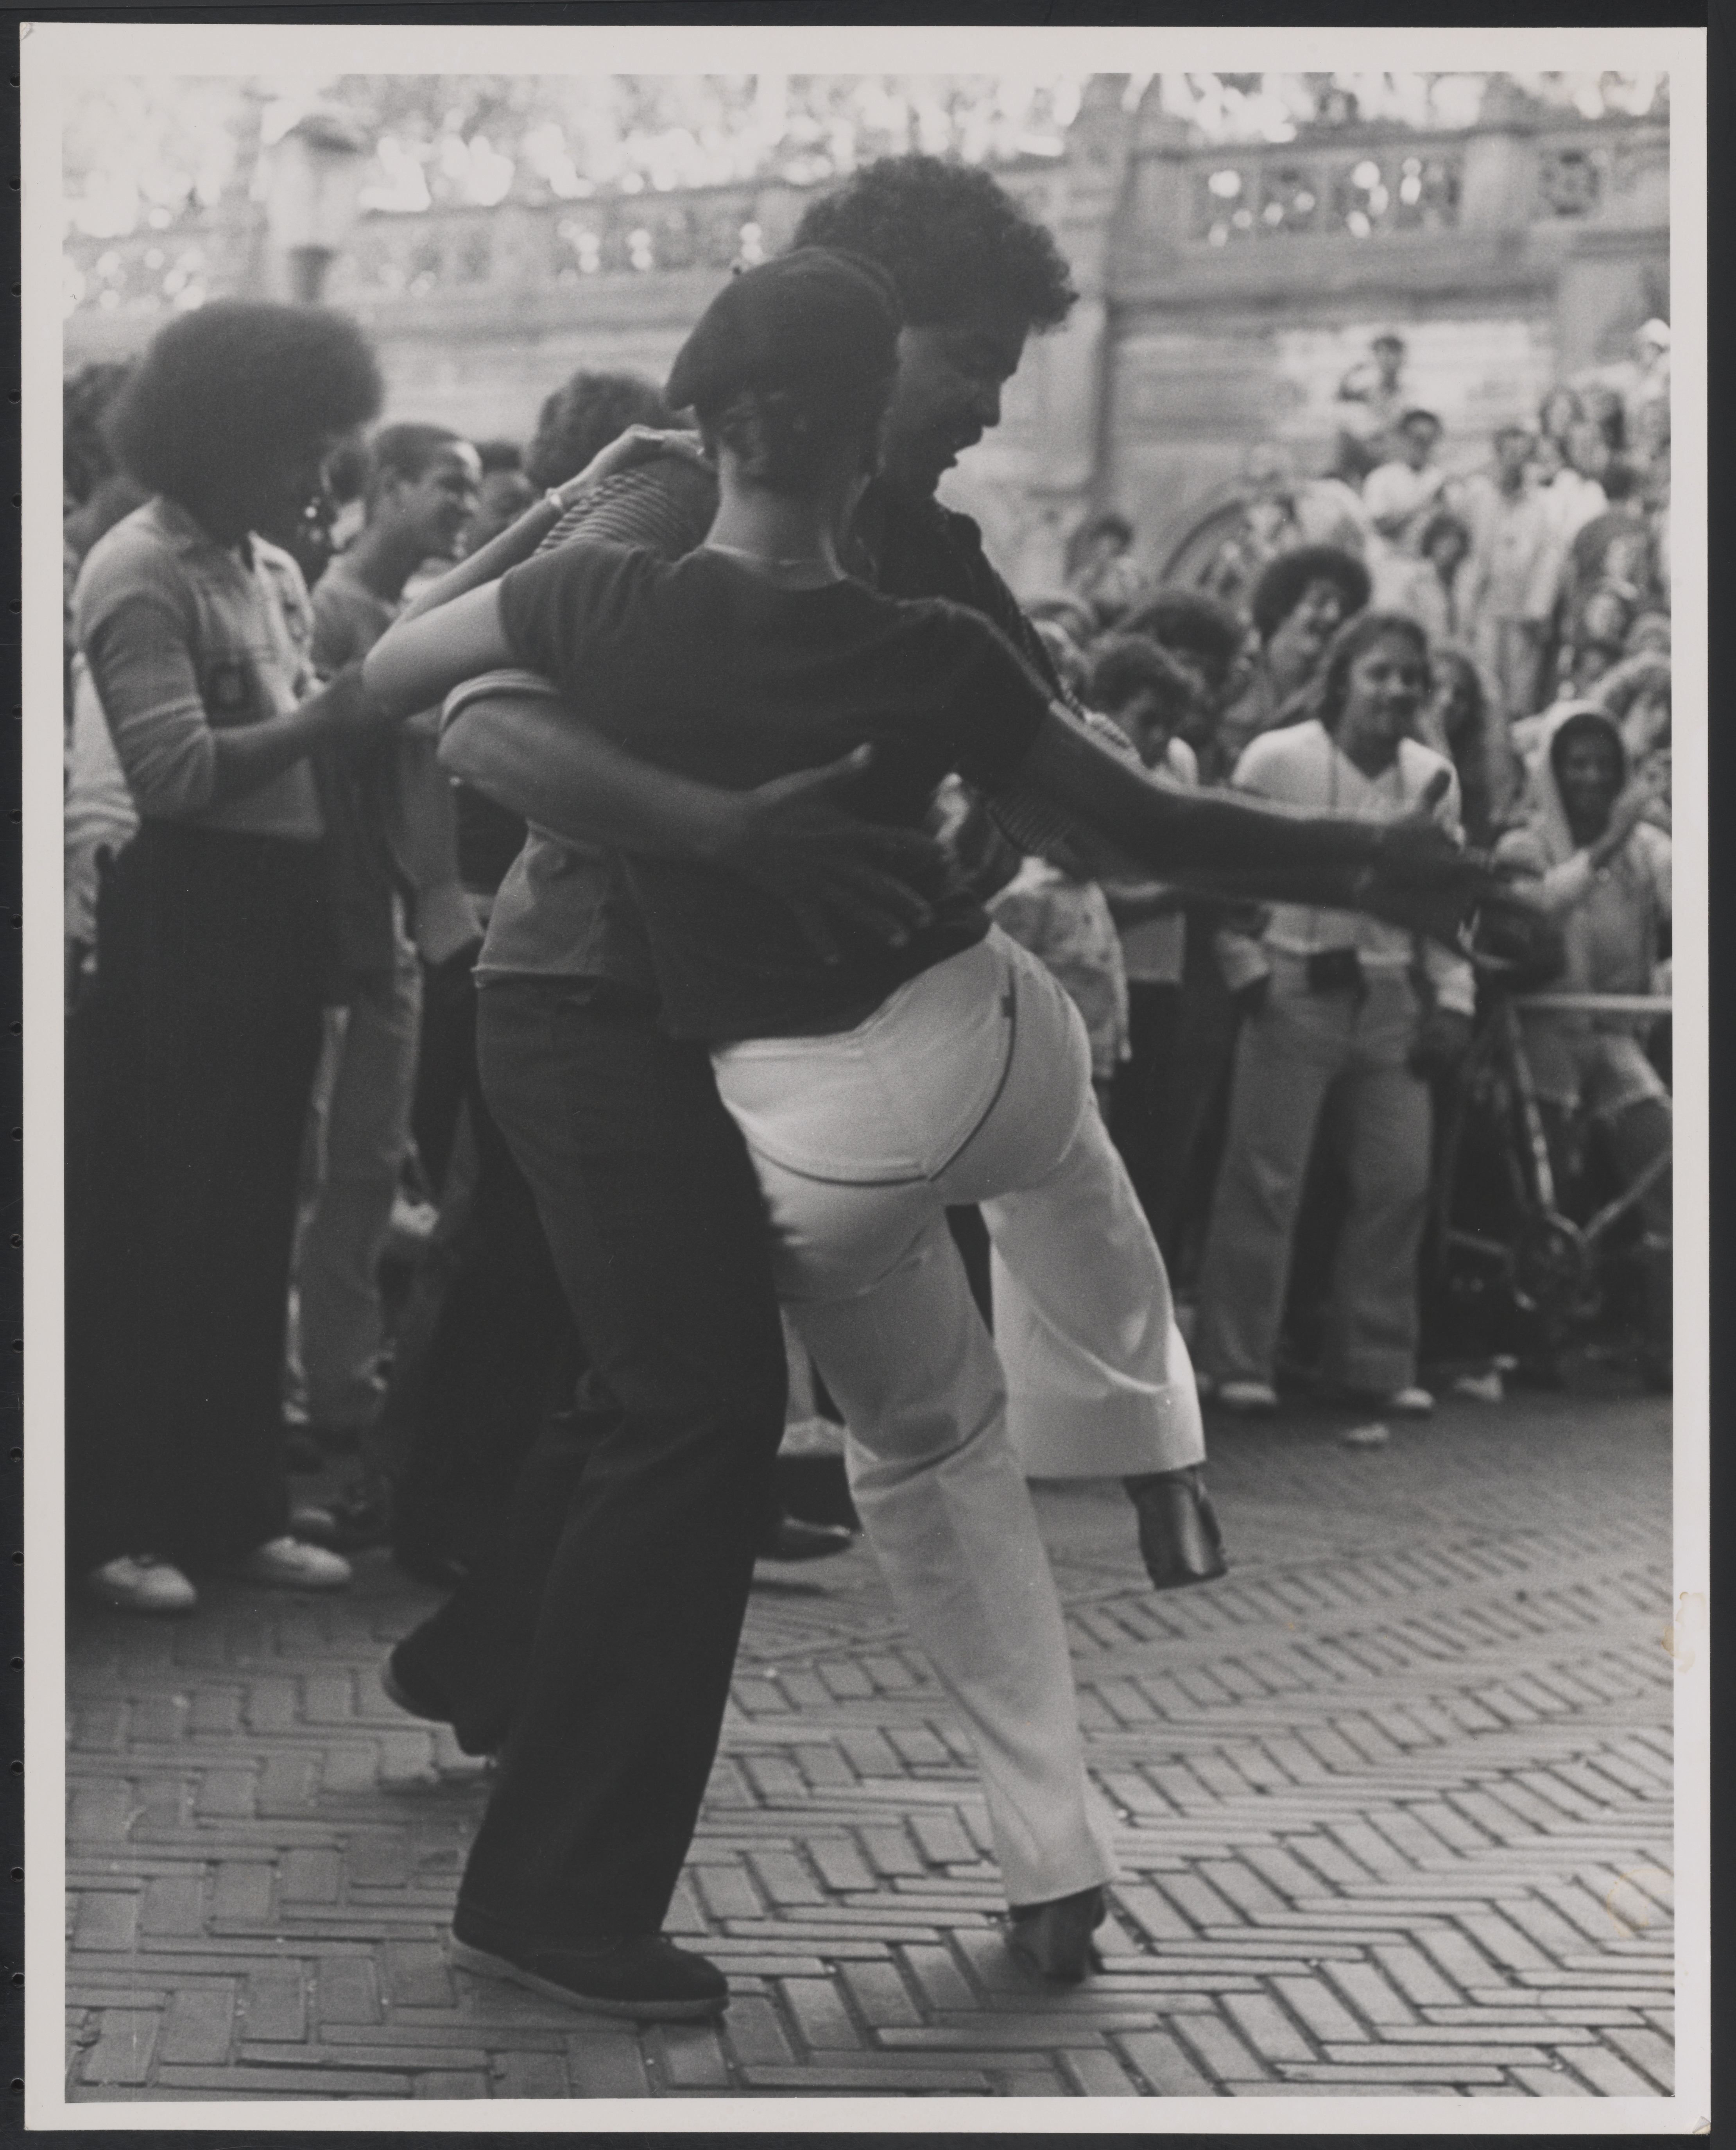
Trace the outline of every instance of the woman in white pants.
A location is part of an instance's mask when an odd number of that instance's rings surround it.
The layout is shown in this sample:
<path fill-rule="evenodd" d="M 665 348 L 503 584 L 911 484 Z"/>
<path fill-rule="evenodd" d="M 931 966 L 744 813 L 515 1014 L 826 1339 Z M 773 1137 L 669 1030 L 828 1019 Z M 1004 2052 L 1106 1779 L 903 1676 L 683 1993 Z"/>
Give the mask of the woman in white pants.
<path fill-rule="evenodd" d="M 901 986 L 861 1025 L 841 1034 L 747 1040 L 714 1053 L 720 1096 L 745 1135 L 769 1203 L 778 1292 L 845 1416 L 851 1494 L 891 1588 L 972 1732 L 1009 1902 L 1019 1907 L 1089 1891 L 1113 1871 L 1100 1818 L 1091 1812 L 1062 1618 L 1022 1466 L 1007 1437 L 1006 1381 L 994 1342 L 976 1310 L 945 1214 L 948 1204 L 980 1204 L 1002 1269 L 1021 1287 L 1022 1319 L 1065 1338 L 1103 1374 L 1103 1476 L 1118 1471 L 1128 1432 L 1158 1444 L 1163 1469 L 1201 1464 L 1205 1452 L 1198 1401 L 1161 1259 L 1095 1103 L 1085 1025 L 1067 995 L 1039 961 L 993 927 L 984 940 Z"/>
<path fill-rule="evenodd" d="M 1061 1612 L 1024 1481 L 1007 1440 L 1004 1383 L 943 1221 L 948 1202 L 981 1202 L 1003 1261 L 1058 1334 L 1083 1338 L 1158 1454 L 1185 1468 L 1203 1455 L 1199 1418 L 1158 1256 L 1094 1108 L 1082 1025 L 1058 987 L 990 926 L 960 881 L 936 880 L 927 919 L 896 948 L 854 938 L 827 961 L 774 895 L 689 855 L 629 857 L 632 890 L 648 932 L 666 1027 L 711 1047 L 720 1091 L 753 1152 L 771 1213 L 780 1289 L 849 1423 L 851 1481 L 876 1557 L 975 1739 L 1019 1947 L 1047 1976 L 1082 1976 L 1113 1863 L 1087 1781 Z M 695 408 L 719 467 L 722 503 L 704 545 L 674 563 L 629 548 L 574 543 L 390 632 L 368 660 L 368 688 L 388 706 L 414 706 L 503 664 L 543 674 L 597 730 L 684 783 L 750 788 L 864 749 L 855 804 L 871 819 L 917 828 L 948 770 L 991 790 L 1019 771 L 1109 838 L 1108 853 L 1151 871 L 1366 899 L 1444 931 L 1481 880 L 1420 822 L 1397 831 L 1160 789 L 1090 736 L 981 617 L 940 601 L 898 603 L 845 574 L 838 551 L 874 456 L 901 336 L 892 287 L 868 264 L 806 248 L 741 275 L 715 299 L 675 364 L 671 406 Z"/>

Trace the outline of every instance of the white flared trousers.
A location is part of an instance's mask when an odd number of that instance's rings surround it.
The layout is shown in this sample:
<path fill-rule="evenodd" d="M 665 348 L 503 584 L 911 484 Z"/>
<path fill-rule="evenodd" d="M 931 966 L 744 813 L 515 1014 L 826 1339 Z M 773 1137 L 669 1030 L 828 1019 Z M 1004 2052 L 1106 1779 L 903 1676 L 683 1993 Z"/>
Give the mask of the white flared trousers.
<path fill-rule="evenodd" d="M 1009 1902 L 1027 1904 L 1076 1892 L 1111 1875 L 1106 1809 L 1088 1786 L 1064 1627 L 1025 1475 L 1087 1476 L 1177 1468 L 1204 1457 L 1199 1411 L 1160 1256 L 1096 1107 L 1083 1023 L 1061 987 L 1034 958 L 997 931 L 908 982 L 857 1029 L 833 1037 L 751 1041 L 714 1053 L 719 1089 L 752 1151 L 770 1209 L 779 1295 L 846 1420 L 850 1485 L 865 1527 L 899 1607 L 971 1729 Z M 996 1250 L 996 1303 L 1002 1356 L 975 1309 L 944 1210 L 980 1204 Z M 1016 1450 L 1008 1422 L 1010 1388 L 1024 1437 Z"/>

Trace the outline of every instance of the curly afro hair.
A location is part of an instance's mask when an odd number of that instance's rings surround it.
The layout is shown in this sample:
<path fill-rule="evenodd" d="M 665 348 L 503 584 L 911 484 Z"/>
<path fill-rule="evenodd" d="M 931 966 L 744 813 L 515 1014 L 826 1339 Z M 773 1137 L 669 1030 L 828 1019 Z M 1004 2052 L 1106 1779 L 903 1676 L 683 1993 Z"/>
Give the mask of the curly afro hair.
<path fill-rule="evenodd" d="M 383 381 L 372 351 L 357 323 L 347 315 L 325 308 L 250 301 L 217 301 L 186 313 L 161 329 L 107 414 L 106 435 L 119 462 L 141 484 L 186 503 L 238 497 L 264 457 L 285 447 L 353 430 L 376 416 L 383 399 Z"/>
<path fill-rule="evenodd" d="M 1173 720 L 1178 721 L 1188 714 L 1194 694 L 1191 679 L 1158 642 L 1146 636 L 1123 633 L 1103 639 L 1093 652 L 1090 668 L 1088 697 L 1092 707 L 1113 716 L 1143 690 L 1153 689 Z"/>
<path fill-rule="evenodd" d="M 908 324 L 924 326 L 951 321 L 984 303 L 1013 312 L 1032 330 L 1052 329 L 1063 320 L 1077 298 L 1068 267 L 1052 237 L 986 169 L 914 153 L 875 160 L 806 208 L 795 230 L 792 247 L 819 246 L 865 256 L 891 275 Z"/>
<path fill-rule="evenodd" d="M 633 374 L 579 371 L 545 400 L 523 465 L 525 473 L 540 490 L 558 486 L 578 474 L 598 452 L 634 423 L 666 429 L 676 422 L 660 392 L 650 381 Z"/>
<path fill-rule="evenodd" d="M 1134 608 L 1123 623 L 1124 633 L 1146 637 L 1165 649 L 1189 653 L 1219 673 L 1227 673 L 1242 650 L 1245 631 L 1233 610 L 1206 593 L 1174 584 L 1159 589 Z"/>
<path fill-rule="evenodd" d="M 1320 579 L 1335 583 L 1341 593 L 1346 617 L 1360 613 L 1369 602 L 1372 582 L 1363 563 L 1338 547 L 1310 544 L 1284 552 L 1268 564 L 1254 587 L 1249 606 L 1251 618 L 1262 643 L 1269 642 L 1301 600 L 1311 583 Z"/>

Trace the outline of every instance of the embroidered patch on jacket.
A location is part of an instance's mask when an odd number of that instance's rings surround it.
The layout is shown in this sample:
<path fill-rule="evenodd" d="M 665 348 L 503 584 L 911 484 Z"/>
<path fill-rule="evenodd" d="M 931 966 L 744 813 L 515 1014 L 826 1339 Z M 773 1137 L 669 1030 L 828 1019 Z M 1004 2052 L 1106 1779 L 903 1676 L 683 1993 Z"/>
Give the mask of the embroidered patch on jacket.
<path fill-rule="evenodd" d="M 250 667 L 240 660 L 220 659 L 209 664 L 203 684 L 203 698 L 209 722 L 215 725 L 246 724 L 255 715 L 255 690 Z"/>

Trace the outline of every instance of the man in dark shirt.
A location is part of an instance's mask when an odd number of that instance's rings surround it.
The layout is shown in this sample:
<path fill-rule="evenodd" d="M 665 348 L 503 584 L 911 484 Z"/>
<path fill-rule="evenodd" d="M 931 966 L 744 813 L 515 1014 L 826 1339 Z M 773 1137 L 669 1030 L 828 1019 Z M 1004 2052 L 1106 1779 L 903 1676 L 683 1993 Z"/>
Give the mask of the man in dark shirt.
<path fill-rule="evenodd" d="M 563 719 L 493 733 L 481 703 L 448 729 L 447 765 L 532 819 L 533 836 L 502 887 L 480 966 L 483 1073 L 496 1112 L 531 1183 L 603 1393 L 568 1423 L 567 1456 L 533 1455 L 521 1482 L 507 1559 L 512 1603 L 467 1625 L 460 1601 L 394 1652 L 390 1674 L 402 1699 L 431 1716 L 459 1717 L 471 1695 L 470 1744 L 484 1744 L 482 1693 L 508 1734 L 497 1786 L 467 1870 L 454 1927 L 462 1944 L 576 2004 L 644 2016 L 714 2013 L 727 1999 L 721 1974 L 658 1936 L 714 1755 L 751 1571 L 755 1512 L 781 1432 L 785 1371 L 757 1185 L 740 1138 L 717 1098 L 705 1052 L 660 1030 L 648 951 L 619 871 L 608 856 L 533 827 L 560 817 Z M 949 598 L 991 618 L 1047 682 L 1055 679 L 1046 651 L 984 555 L 976 524 L 933 500 L 940 476 L 1000 417 L 1000 396 L 1030 333 L 1063 320 L 1075 296 L 1054 244 L 985 173 L 917 156 L 881 161 L 808 210 L 795 240 L 870 255 L 897 282 L 907 321 L 877 480 L 857 517 L 855 570 L 891 595 Z M 699 543 L 716 502 L 708 474 L 669 457 L 600 487 L 576 514 L 585 532 L 678 557 Z"/>

